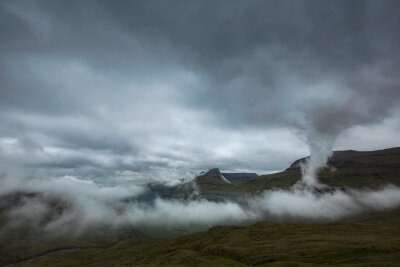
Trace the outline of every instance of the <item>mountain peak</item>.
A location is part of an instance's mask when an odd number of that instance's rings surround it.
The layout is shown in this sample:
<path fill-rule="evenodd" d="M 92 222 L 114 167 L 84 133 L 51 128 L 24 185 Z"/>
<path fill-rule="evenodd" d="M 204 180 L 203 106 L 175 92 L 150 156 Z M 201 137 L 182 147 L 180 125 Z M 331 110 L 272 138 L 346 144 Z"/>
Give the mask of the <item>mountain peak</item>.
<path fill-rule="evenodd" d="M 220 170 L 218 168 L 215 168 L 211 169 L 207 172 L 206 171 L 205 175 L 215 175 L 219 177 L 221 174 Z"/>
<path fill-rule="evenodd" d="M 230 183 L 230 181 L 225 178 L 222 174 L 218 168 L 215 168 L 211 169 L 207 172 L 201 175 L 196 178 L 197 183 L 202 183 L 200 184 L 208 183 L 206 184 L 213 183 Z"/>

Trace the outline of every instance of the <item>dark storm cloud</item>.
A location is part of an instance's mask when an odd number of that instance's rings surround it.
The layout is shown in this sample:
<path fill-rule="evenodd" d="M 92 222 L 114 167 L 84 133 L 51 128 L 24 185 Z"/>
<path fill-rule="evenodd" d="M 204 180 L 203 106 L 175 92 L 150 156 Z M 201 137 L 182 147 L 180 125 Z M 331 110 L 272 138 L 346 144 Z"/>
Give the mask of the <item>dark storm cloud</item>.
<path fill-rule="evenodd" d="M 162 169 L 170 171 L 207 168 L 275 170 L 285 168 L 289 162 L 306 153 L 304 144 L 290 131 L 300 132 L 313 153 L 323 148 L 329 152 L 341 131 L 356 125 L 378 123 L 391 116 L 398 117 L 394 110 L 399 103 L 400 96 L 398 72 L 400 57 L 399 53 L 400 3 L 396 1 L 150 1 L 3 1 L 0 5 L 0 123 L 1 151 L 8 157 L 14 157 L 30 166 L 52 169 L 70 169 L 84 175 L 102 176 L 98 169 L 103 169 L 107 176 L 118 170 L 145 171 Z M 22 140 L 33 140 L 30 145 Z"/>

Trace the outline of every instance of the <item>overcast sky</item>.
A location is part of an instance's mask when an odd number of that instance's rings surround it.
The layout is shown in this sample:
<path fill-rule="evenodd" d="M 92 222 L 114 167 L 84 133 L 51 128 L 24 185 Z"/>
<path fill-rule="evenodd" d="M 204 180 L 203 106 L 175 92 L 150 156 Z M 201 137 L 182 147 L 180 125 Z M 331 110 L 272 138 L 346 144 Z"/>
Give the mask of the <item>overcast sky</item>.
<path fill-rule="evenodd" d="M 201 170 L 217 167 L 225 171 L 254 171 L 261 173 L 285 169 L 293 161 L 308 154 L 314 140 L 332 140 L 335 149 L 371 150 L 399 146 L 400 54 L 400 1 L 190 1 L 4 1 L 0 1 L 0 154 L 3 168 L 14 166 L 23 169 L 25 174 L 54 177 L 68 175 L 84 179 L 123 180 L 173 179 L 190 176 Z"/>

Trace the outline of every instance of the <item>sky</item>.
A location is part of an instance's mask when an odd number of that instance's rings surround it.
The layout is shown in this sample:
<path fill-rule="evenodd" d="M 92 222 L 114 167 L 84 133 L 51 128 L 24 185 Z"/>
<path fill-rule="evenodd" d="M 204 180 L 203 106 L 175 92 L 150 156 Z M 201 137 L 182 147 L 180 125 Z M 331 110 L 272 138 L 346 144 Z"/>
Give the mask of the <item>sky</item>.
<path fill-rule="evenodd" d="M 11 169 L 24 175 L 46 177 L 68 177 L 113 183 L 129 181 L 143 183 L 154 180 L 172 182 L 180 178 L 190 178 L 200 171 L 217 167 L 224 171 L 249 171 L 261 174 L 285 169 L 296 159 L 324 150 L 371 150 L 399 146 L 400 105 L 400 33 L 400 1 L 227 1 L 12 1 L 2 0 L 0 5 L 0 168 Z"/>

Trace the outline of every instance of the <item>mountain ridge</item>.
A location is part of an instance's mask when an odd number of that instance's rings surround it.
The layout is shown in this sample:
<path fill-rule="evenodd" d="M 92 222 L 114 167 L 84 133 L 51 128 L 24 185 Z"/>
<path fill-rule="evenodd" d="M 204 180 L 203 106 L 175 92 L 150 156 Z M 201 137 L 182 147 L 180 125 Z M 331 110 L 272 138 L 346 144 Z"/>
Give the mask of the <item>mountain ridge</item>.
<path fill-rule="evenodd" d="M 321 169 L 318 173 L 318 180 L 329 187 L 348 188 L 359 189 L 364 188 L 375 189 L 390 184 L 400 186 L 400 147 L 394 147 L 380 150 L 366 151 L 345 150 L 343 151 L 334 151 L 328 161 L 327 166 Z M 301 178 L 300 164 L 305 162 L 309 157 L 305 157 L 295 161 L 285 170 L 277 173 L 257 176 L 242 182 L 229 184 L 218 182 L 210 177 L 206 173 L 194 180 L 199 188 L 200 194 L 203 198 L 214 201 L 235 200 L 239 199 L 246 195 L 254 195 L 266 190 L 277 189 L 287 189 L 297 183 Z"/>

